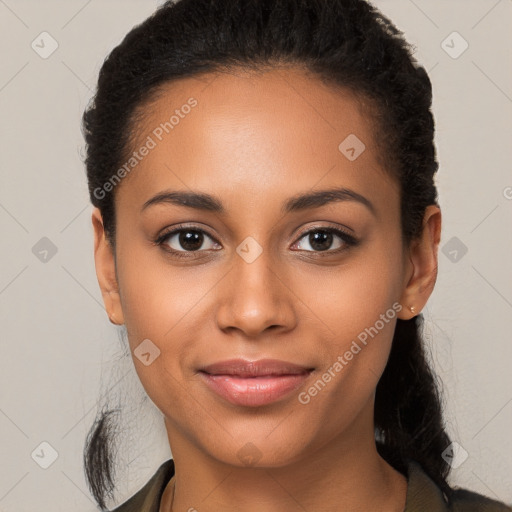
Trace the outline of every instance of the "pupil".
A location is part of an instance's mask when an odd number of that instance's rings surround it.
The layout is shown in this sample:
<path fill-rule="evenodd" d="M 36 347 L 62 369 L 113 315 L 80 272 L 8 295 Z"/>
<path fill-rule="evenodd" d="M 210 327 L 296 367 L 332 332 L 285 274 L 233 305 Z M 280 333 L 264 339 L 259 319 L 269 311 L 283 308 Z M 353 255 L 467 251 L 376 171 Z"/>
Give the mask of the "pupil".
<path fill-rule="evenodd" d="M 193 251 L 199 249 L 201 246 L 203 241 L 202 238 L 202 234 L 198 232 L 194 231 L 189 231 L 187 232 L 181 232 L 179 239 L 180 245 L 185 249 Z"/>
<path fill-rule="evenodd" d="M 309 240 L 311 247 L 315 249 L 320 251 L 327 250 L 330 246 L 332 242 L 332 233 L 327 232 L 323 231 L 319 231 L 311 234 L 310 233 Z"/>

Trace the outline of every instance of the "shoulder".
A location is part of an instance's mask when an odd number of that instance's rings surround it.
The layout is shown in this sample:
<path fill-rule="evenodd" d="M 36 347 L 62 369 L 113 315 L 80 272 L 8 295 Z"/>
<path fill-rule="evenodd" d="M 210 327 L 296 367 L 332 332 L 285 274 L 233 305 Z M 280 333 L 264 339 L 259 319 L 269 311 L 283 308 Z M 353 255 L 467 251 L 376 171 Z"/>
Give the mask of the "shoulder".
<path fill-rule="evenodd" d="M 438 512 L 512 512 L 512 507 L 506 505 L 502 503 L 466 489 L 456 488 L 453 489 L 449 499 L 445 495 L 432 479 L 426 474 L 421 466 L 414 461 L 410 461 L 408 465 L 408 484 L 406 506 L 405 512 L 417 512 L 421 511 Z"/>
<path fill-rule="evenodd" d="M 494 500 L 474 492 L 464 489 L 456 488 L 453 492 L 451 499 L 451 506 L 450 510 L 454 512 L 512 512 L 512 507 L 508 506 L 503 503 Z"/>
<path fill-rule="evenodd" d="M 174 474 L 174 462 L 172 458 L 164 462 L 160 466 L 147 483 L 130 498 L 126 501 L 110 512 L 159 512 L 160 503 L 162 495 L 168 482 Z"/>

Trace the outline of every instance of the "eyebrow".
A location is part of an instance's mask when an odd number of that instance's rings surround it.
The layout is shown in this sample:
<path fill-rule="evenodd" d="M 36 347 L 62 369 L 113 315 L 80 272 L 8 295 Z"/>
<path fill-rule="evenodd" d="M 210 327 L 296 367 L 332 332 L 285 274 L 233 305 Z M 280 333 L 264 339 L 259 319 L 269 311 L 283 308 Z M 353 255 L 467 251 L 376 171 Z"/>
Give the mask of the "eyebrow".
<path fill-rule="evenodd" d="M 333 188 L 331 189 L 323 190 L 296 195 L 288 199 L 282 206 L 282 213 L 289 213 L 313 208 L 317 208 L 334 202 L 349 201 L 357 202 L 364 205 L 374 216 L 378 216 L 376 210 L 373 204 L 367 198 L 352 190 L 345 188 Z M 172 204 L 222 214 L 227 213 L 219 199 L 209 194 L 183 191 L 164 191 L 154 196 L 144 203 L 141 210 L 142 211 L 152 205 L 161 204 Z"/>

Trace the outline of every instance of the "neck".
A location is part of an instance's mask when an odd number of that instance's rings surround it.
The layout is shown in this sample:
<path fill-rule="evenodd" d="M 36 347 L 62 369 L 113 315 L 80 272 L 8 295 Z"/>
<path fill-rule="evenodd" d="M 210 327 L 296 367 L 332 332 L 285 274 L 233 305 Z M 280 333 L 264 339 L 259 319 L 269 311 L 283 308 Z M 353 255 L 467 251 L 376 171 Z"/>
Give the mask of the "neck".
<path fill-rule="evenodd" d="M 384 512 L 400 512 L 404 511 L 407 488 L 407 479 L 382 459 L 377 452 L 373 432 L 373 416 L 370 411 L 371 423 L 365 422 L 370 427 L 362 430 L 360 421 L 315 449 L 306 447 L 299 457 L 283 465 L 268 465 L 257 463 L 251 467 L 230 464 L 212 457 L 187 438 L 181 436 L 180 430 L 166 422 L 171 450 L 175 464 L 175 484 L 173 500 L 173 510 L 199 510 L 211 512 L 233 512 L 241 510 L 245 512 L 295 512 L 299 510 L 312 510 L 326 512 L 339 512 L 341 503 L 343 511 L 378 510 Z"/>

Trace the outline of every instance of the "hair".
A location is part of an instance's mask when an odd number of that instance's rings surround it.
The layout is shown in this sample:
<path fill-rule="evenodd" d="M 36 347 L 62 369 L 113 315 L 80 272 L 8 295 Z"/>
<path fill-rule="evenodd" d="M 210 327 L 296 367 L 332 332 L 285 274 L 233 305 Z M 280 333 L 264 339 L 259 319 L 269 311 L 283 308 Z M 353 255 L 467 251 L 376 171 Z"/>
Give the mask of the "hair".
<path fill-rule="evenodd" d="M 95 194 L 115 173 L 129 155 L 147 105 L 173 80 L 236 69 L 257 71 L 285 66 L 300 68 L 333 87 L 350 91 L 370 106 L 382 158 L 388 173 L 399 184 L 402 240 L 407 245 L 420 235 L 425 211 L 428 205 L 437 205 L 437 191 L 433 180 L 438 168 L 434 143 L 434 120 L 431 112 L 432 86 L 426 71 L 413 57 L 413 48 L 389 19 L 365 0 L 180 0 L 163 4 L 146 20 L 132 29 L 105 60 L 100 70 L 96 94 L 84 113 L 82 126 L 86 144 L 86 167 L 91 203 L 100 209 L 107 237 L 115 251 L 115 189 L 105 194 Z M 452 491 L 447 481 L 450 468 L 440 454 L 451 443 L 444 426 L 439 388 L 426 356 L 422 336 L 423 316 L 419 315 L 409 320 L 398 319 L 387 365 L 377 385 L 375 399 L 375 427 L 377 448 L 382 457 L 404 474 L 410 460 L 416 461 L 448 497 Z M 105 511 L 105 497 L 115 488 L 112 426 L 108 412 L 101 411 L 90 431 L 84 449 L 84 463 L 88 485 L 99 506 Z"/>

